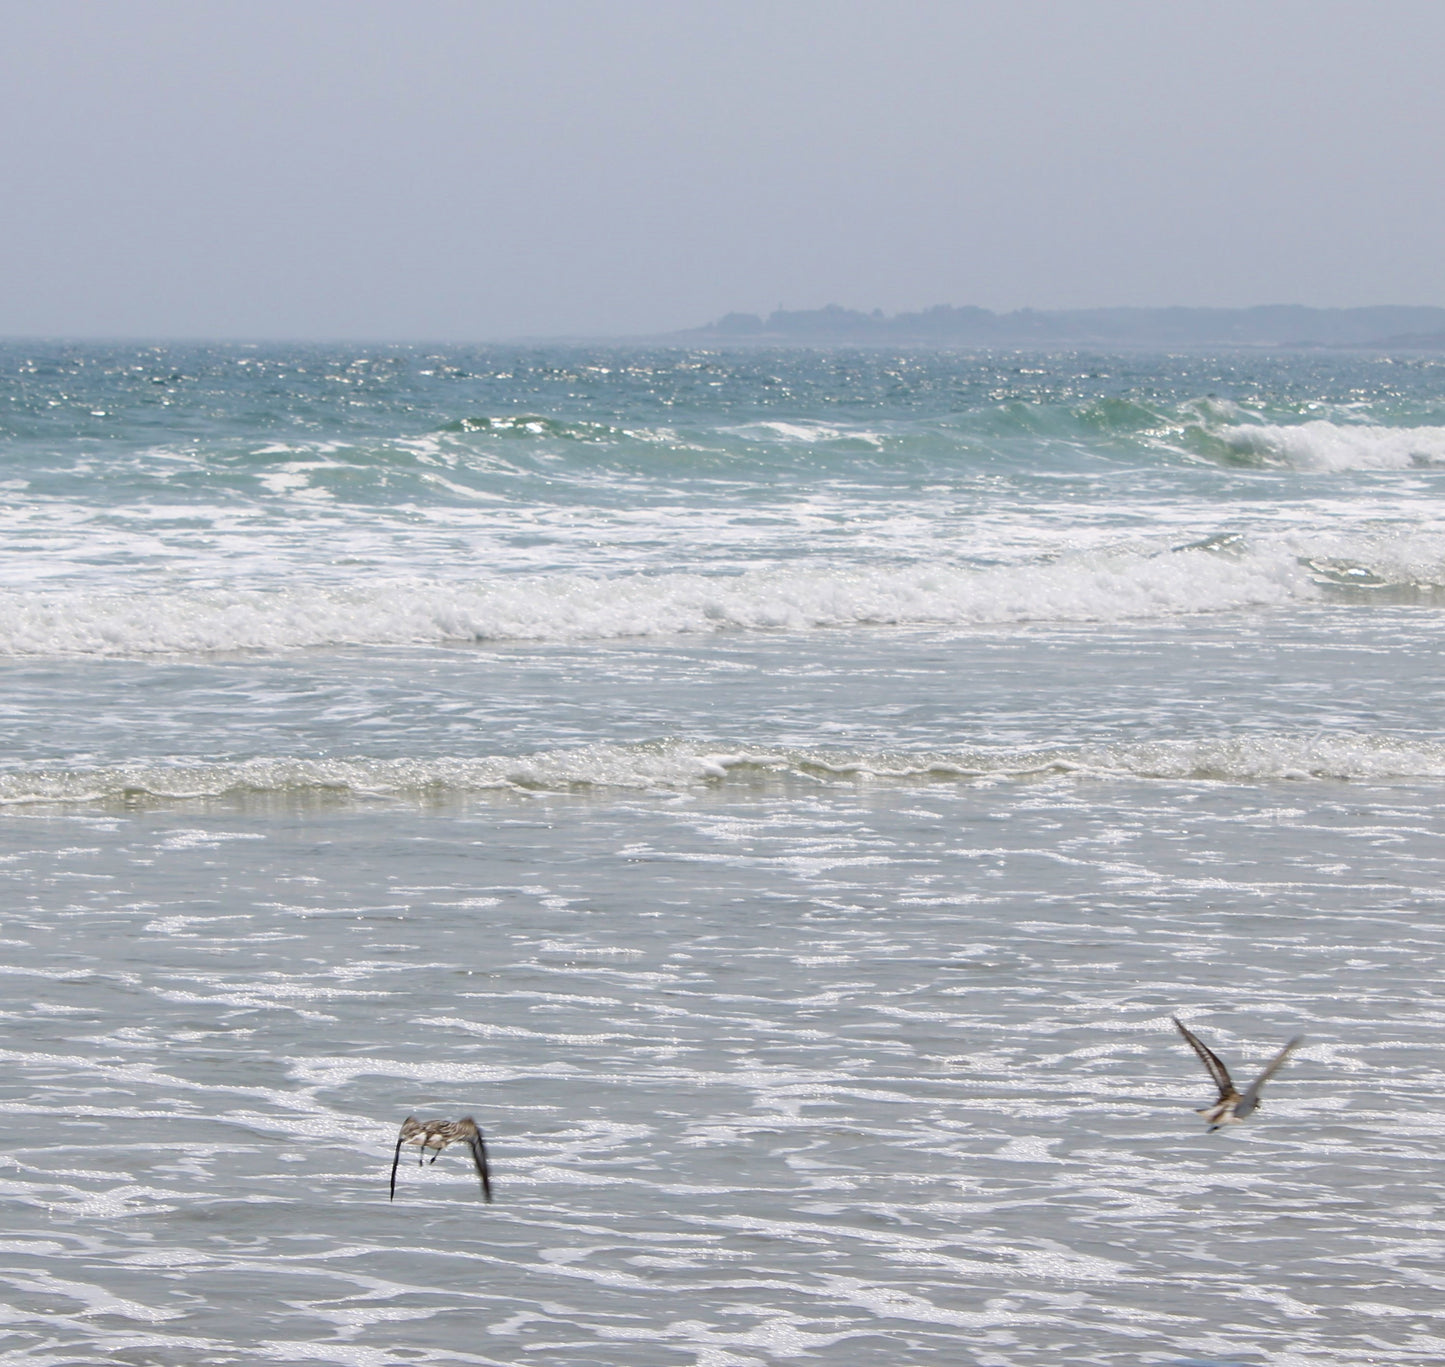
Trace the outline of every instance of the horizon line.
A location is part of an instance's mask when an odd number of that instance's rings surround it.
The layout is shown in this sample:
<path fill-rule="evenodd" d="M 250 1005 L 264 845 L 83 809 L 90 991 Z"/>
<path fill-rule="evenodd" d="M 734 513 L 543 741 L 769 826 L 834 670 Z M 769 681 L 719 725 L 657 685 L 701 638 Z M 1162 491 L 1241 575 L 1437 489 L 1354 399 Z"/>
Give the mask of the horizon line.
<path fill-rule="evenodd" d="M 832 303 L 810 308 L 779 307 L 768 313 L 732 309 L 703 323 L 680 328 L 646 331 L 589 331 L 482 333 L 285 332 L 272 334 L 216 331 L 142 332 L 94 331 L 0 332 L 0 345 L 27 344 L 171 345 L 175 344 L 233 346 L 311 345 L 444 346 L 489 345 L 510 346 L 667 343 L 725 339 L 744 320 L 756 320 L 764 328 L 775 319 L 843 319 L 864 324 L 889 323 L 952 314 L 979 319 L 1079 319 L 1088 315 L 1243 315 L 1275 312 L 1320 315 L 1354 315 L 1371 313 L 1440 314 L 1445 328 L 1445 304 L 1313 305 L 1279 302 L 1245 305 L 1145 305 L 1129 304 L 1056 307 L 1022 306 L 1004 311 L 980 305 L 935 304 L 888 313 L 880 308 L 864 309 Z M 1217 344 L 1226 345 L 1231 339 L 1217 338 Z M 1257 348 L 1259 342 L 1239 344 Z M 736 319 L 732 330 L 725 325 Z"/>

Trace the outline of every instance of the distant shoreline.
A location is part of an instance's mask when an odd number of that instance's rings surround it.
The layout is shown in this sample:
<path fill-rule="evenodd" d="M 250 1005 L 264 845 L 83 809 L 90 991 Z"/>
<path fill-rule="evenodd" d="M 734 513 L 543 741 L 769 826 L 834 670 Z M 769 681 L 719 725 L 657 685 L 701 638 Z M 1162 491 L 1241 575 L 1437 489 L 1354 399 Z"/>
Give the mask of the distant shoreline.
<path fill-rule="evenodd" d="M 1445 308 L 1425 306 L 1382 306 L 1340 308 L 1270 305 L 1239 309 L 1182 307 L 993 311 L 981 308 L 941 305 L 923 311 L 889 316 L 830 305 L 816 310 L 777 311 L 767 316 L 734 312 L 702 327 L 672 334 L 670 340 L 698 343 L 914 345 L 1000 347 L 1073 346 L 1125 347 L 1239 347 L 1269 349 L 1336 348 L 1445 351 Z"/>
<path fill-rule="evenodd" d="M 831 306 L 812 310 L 778 310 L 767 316 L 734 312 L 699 327 L 654 333 L 472 334 L 251 335 L 219 333 L 0 333 L 0 347 L 66 346 L 97 347 L 165 346 L 268 347 L 619 347 L 898 348 L 1045 351 L 1062 348 L 1107 351 L 1157 351 L 1184 350 L 1445 352 L 1445 306 L 1370 306 L 1341 309 L 1272 304 L 1246 308 L 1140 307 L 994 312 L 980 307 L 943 305 L 890 315 Z"/>

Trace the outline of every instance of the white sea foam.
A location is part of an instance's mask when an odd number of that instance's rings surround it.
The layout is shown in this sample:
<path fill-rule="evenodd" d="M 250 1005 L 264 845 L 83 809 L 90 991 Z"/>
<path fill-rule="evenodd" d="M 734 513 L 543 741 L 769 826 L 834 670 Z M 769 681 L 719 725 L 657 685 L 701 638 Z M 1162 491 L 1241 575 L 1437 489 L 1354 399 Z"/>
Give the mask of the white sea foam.
<path fill-rule="evenodd" d="M 1279 463 L 1299 469 L 1324 471 L 1405 469 L 1421 466 L 1445 466 L 1445 426 L 1401 427 L 1342 424 L 1319 419 L 1296 425 L 1243 424 L 1226 427 L 1215 433 L 1233 451 L 1271 463 Z"/>
<path fill-rule="evenodd" d="M 179 805 L 210 801 L 278 800 L 326 803 L 393 801 L 449 802 L 484 793 L 540 794 L 617 790 L 669 792 L 719 785 L 817 787 L 1022 782 L 1060 778 L 1107 781 L 1120 779 L 1237 783 L 1320 781 L 1409 781 L 1445 779 L 1445 744 L 1386 736 L 1331 733 L 1327 735 L 1263 735 L 1110 745 L 864 753 L 765 746 L 728 750 L 681 741 L 592 745 L 511 756 L 392 759 L 341 758 L 325 759 L 265 758 L 223 763 L 154 763 L 70 768 L 31 768 L 0 773 L 0 805 Z"/>
<path fill-rule="evenodd" d="M 85 656 L 284 650 L 329 646 L 622 639 L 663 635 L 897 625 L 995 625 L 1030 622 L 1109 622 L 1314 602 L 1322 590 L 1296 556 L 1280 550 L 1236 555 L 1199 547 L 1170 552 L 1101 553 L 983 569 L 935 563 L 900 567 L 772 568 L 731 575 L 670 574 L 597 577 L 558 575 L 455 583 L 418 579 L 378 581 L 351 589 L 307 584 L 276 590 L 211 590 L 134 593 L 69 590 L 0 592 L 0 654 Z"/>
<path fill-rule="evenodd" d="M 880 435 L 870 430 L 819 423 L 786 422 L 773 420 L 749 423 L 738 427 L 721 429 L 724 433 L 741 437 L 747 440 L 788 444 L 815 444 L 846 440 L 860 441 L 871 446 L 879 446 L 883 443 Z"/>

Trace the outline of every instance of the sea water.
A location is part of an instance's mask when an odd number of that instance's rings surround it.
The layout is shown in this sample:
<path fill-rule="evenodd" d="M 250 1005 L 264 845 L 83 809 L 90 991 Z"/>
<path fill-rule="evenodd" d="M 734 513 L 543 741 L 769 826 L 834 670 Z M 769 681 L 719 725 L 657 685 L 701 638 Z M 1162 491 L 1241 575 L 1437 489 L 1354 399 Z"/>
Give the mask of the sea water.
<path fill-rule="evenodd" d="M 1445 361 L 1351 354 L 1132 356 L 545 348 L 10 345 L 0 348 L 0 648 L 6 745 L 0 772 L 1 1352 L 17 1364 L 545 1364 L 549 1367 L 759 1367 L 763 1364 L 1427 1364 L 1445 1359 L 1444 809 L 1440 620 L 1445 601 Z M 1292 1035 L 1306 1037 L 1249 1122 L 1210 1134 L 1196 1112 L 1215 1092 L 1169 1020 L 1183 1017 L 1246 1080 Z M 406 1115 L 477 1119 L 493 1157 L 493 1205 L 460 1147 L 387 1178 Z"/>

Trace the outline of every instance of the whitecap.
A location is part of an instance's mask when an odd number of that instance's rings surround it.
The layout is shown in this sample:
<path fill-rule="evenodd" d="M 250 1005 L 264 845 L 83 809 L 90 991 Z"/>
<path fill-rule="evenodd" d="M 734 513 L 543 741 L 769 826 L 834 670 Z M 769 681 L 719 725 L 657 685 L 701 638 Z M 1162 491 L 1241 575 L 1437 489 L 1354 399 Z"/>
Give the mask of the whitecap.
<path fill-rule="evenodd" d="M 1304 470 L 1327 471 L 1362 470 L 1396 470 L 1424 466 L 1445 466 L 1445 426 L 1399 427 L 1345 424 L 1317 419 L 1294 425 L 1246 424 L 1225 427 L 1215 434 L 1234 452 Z"/>

